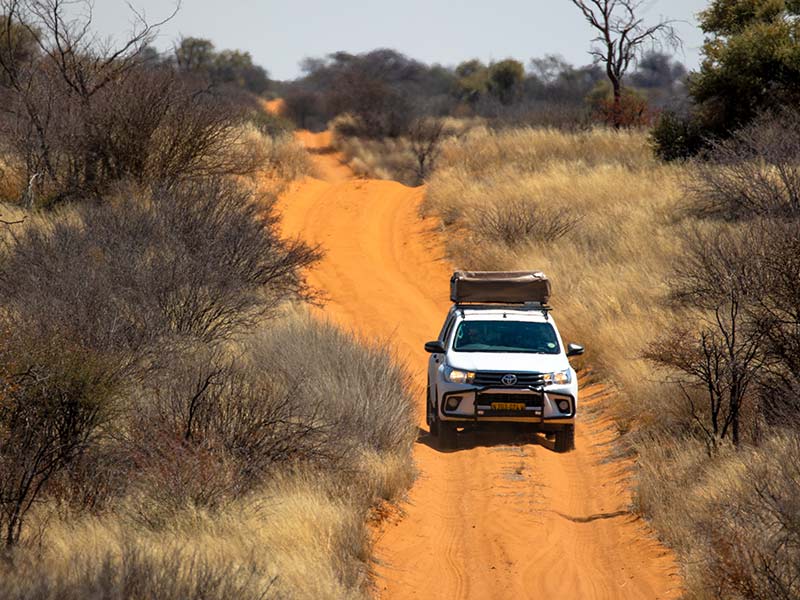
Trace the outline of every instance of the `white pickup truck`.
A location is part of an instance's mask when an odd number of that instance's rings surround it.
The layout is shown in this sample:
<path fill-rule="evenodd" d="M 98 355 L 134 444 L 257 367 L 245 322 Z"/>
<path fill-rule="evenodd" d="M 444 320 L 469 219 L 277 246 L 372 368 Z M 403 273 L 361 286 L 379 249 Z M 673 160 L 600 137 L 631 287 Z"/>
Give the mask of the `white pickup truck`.
<path fill-rule="evenodd" d="M 578 401 L 577 375 L 567 358 L 584 353 L 584 348 L 576 343 L 564 347 L 549 306 L 550 284 L 542 272 L 456 272 L 451 281 L 451 299 L 454 303 L 448 313 L 438 338 L 425 344 L 425 350 L 430 353 L 426 410 L 430 433 L 437 438 L 439 447 L 445 449 L 455 446 L 458 428 L 470 428 L 498 422 L 527 424 L 527 428 L 555 439 L 555 451 L 566 452 L 574 448 L 574 432 Z"/>

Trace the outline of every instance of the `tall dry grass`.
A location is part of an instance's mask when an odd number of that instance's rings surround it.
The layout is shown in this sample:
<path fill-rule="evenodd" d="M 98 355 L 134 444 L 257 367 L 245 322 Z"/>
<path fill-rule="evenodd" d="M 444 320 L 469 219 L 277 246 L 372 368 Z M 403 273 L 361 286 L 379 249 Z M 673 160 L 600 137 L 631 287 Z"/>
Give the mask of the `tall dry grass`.
<path fill-rule="evenodd" d="M 24 183 L 22 175 L 22 170 L 11 155 L 4 156 L 0 155 L 0 202 L 15 202 L 22 196 L 24 189 Z"/>
<path fill-rule="evenodd" d="M 428 187 L 423 213 L 439 217 L 450 255 L 460 269 L 542 269 L 553 279 L 553 303 L 560 326 L 567 339 L 587 344 L 586 366 L 619 389 L 608 406 L 637 459 L 636 507 L 651 520 L 659 535 L 679 554 L 685 575 L 685 597 L 699 600 L 800 598 L 800 525 L 797 499 L 800 495 L 800 452 L 796 431 L 764 430 L 760 444 L 736 449 L 724 445 L 712 453 L 695 428 L 681 394 L 642 356 L 647 346 L 682 322 L 683 313 L 668 300 L 674 263 L 681 255 L 687 230 L 710 230 L 736 226 L 703 220 L 684 210 L 684 188 L 694 165 L 665 165 L 654 160 L 644 132 L 599 130 L 572 134 L 556 131 L 524 128 L 499 132 L 475 130 L 464 140 L 449 142 Z"/>
<path fill-rule="evenodd" d="M 99 596 L 111 598 L 303 598 L 316 599 L 365 598 L 371 596 L 371 540 L 367 524 L 384 502 L 397 500 L 407 490 L 415 476 L 411 454 L 416 434 L 416 420 L 406 372 L 381 349 L 366 347 L 349 334 L 294 311 L 234 343 L 228 350 L 239 359 L 242 370 L 272 374 L 278 388 L 294 381 L 289 393 L 275 396 L 297 405 L 316 407 L 314 424 L 321 433 L 314 448 L 326 460 L 276 463 L 260 485 L 244 494 L 220 488 L 213 492 L 219 497 L 211 506 L 186 499 L 165 503 L 162 492 L 174 476 L 165 460 L 164 466 L 145 464 L 128 474 L 125 491 L 94 512 L 80 511 L 54 499 L 45 500 L 34 512 L 22 547 L 13 555 L 13 565 L 0 569 L 0 599 L 74 599 Z M 140 398 L 137 413 L 148 411 Z M 187 470 L 186 475 L 201 477 L 204 473 Z"/>

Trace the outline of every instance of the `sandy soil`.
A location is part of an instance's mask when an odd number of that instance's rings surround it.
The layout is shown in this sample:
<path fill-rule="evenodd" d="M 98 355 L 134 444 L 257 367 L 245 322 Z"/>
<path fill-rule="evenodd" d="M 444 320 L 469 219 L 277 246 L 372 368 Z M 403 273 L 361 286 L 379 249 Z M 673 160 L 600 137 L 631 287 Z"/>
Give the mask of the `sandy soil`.
<path fill-rule="evenodd" d="M 355 179 L 329 147 L 329 134 L 298 134 L 314 156 L 320 178 L 308 178 L 294 185 L 280 200 L 284 232 L 322 245 L 327 256 L 310 274 L 310 282 L 328 295 L 323 315 L 373 341 L 385 341 L 413 371 L 418 390 L 421 435 L 414 454 L 421 474 L 399 516 L 384 522 L 377 534 L 378 576 L 375 587 L 380 598 L 462 599 L 467 598 L 638 599 L 673 598 L 679 596 L 680 580 L 673 557 L 654 538 L 644 522 L 631 514 L 626 476 L 631 464 L 611 458 L 614 429 L 598 408 L 604 393 L 601 387 L 583 389 L 583 415 L 577 429 L 576 452 L 558 455 L 542 443 L 516 444 L 504 434 L 461 436 L 458 450 L 442 453 L 433 448 L 424 420 L 425 341 L 436 338 L 448 305 L 449 266 L 433 222 L 420 220 L 416 212 L 425 190 L 392 182 Z"/>

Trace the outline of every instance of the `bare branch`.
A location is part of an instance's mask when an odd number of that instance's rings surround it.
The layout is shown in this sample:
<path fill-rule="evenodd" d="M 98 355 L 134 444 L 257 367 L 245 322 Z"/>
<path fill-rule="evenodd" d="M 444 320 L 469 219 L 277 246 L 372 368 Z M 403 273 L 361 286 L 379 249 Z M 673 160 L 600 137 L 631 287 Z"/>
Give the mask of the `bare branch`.
<path fill-rule="evenodd" d="M 0 224 L 6 225 L 9 226 L 23 223 L 26 219 L 26 217 L 22 217 L 24 218 L 18 220 L 12 221 L 8 221 L 1 218 L 0 219 Z"/>

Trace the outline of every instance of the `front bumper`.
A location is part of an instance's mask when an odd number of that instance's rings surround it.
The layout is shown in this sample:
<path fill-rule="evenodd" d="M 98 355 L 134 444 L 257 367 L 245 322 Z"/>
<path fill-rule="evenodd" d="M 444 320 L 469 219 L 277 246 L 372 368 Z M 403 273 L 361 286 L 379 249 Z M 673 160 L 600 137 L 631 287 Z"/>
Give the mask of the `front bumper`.
<path fill-rule="evenodd" d="M 471 385 L 440 383 L 441 387 L 437 389 L 436 408 L 440 421 L 469 422 L 492 422 L 570 424 L 574 423 L 577 409 L 577 385 L 572 385 L 535 388 L 480 387 Z M 568 402 L 568 411 L 560 410 L 558 402 Z M 513 410 L 506 410 L 510 406 L 514 406 Z"/>

